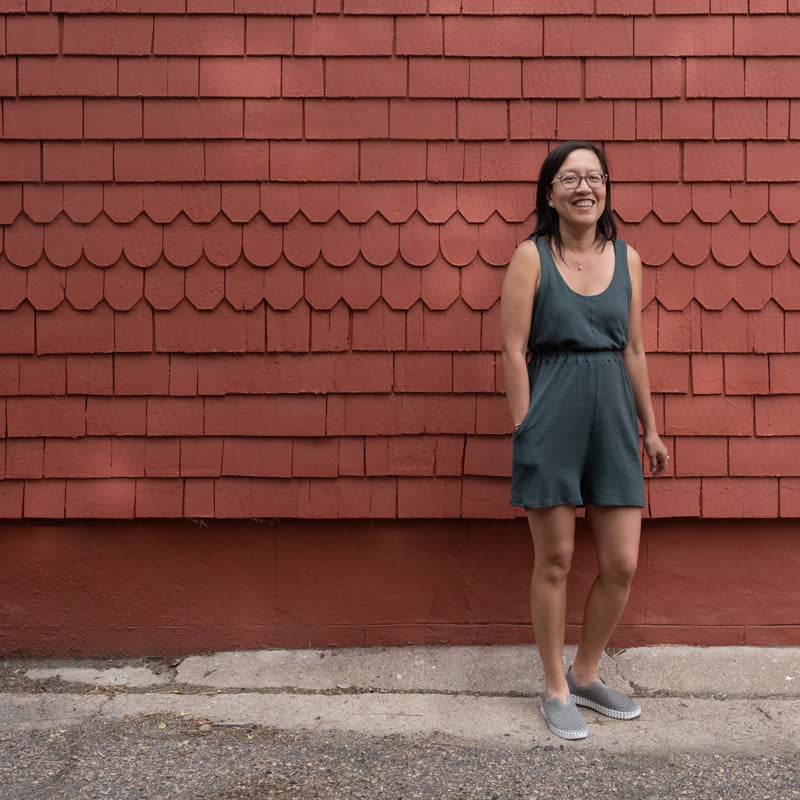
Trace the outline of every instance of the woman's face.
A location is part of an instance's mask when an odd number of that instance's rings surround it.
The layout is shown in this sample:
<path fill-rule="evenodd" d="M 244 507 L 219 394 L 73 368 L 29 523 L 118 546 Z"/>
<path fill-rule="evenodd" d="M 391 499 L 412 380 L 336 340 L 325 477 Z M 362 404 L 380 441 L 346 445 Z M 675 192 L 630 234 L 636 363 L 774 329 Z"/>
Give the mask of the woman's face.
<path fill-rule="evenodd" d="M 561 165 L 556 174 L 556 178 L 548 190 L 548 201 L 558 214 L 561 222 L 581 227 L 596 225 L 605 208 L 606 198 L 606 184 L 591 188 L 584 177 L 592 173 L 603 173 L 602 165 L 595 153 L 586 149 L 578 149 L 571 152 Z M 569 173 L 579 176 L 581 179 L 576 188 L 565 188 L 558 177 Z"/>

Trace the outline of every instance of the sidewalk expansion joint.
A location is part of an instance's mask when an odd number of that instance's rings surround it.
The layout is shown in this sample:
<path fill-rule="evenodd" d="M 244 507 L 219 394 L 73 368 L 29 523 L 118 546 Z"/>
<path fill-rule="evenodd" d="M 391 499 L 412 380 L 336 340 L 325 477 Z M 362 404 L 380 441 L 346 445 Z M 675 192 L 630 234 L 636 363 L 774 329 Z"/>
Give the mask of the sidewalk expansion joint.
<path fill-rule="evenodd" d="M 71 682 L 63 682 L 56 686 L 42 686 L 33 681 L 26 686 L 7 687 L 1 692 L 8 695 L 53 694 L 103 695 L 110 697 L 121 695 L 187 695 L 206 696 L 229 695 L 286 695 L 309 696 L 384 695 L 421 695 L 461 697 L 539 699 L 540 693 L 501 691 L 493 692 L 489 691 L 399 688 L 357 687 L 318 689 L 298 687 L 219 687 L 173 684 L 173 688 L 159 687 L 92 686 L 88 688 L 86 684 Z M 720 702 L 738 700 L 797 700 L 796 696 L 778 693 L 765 693 L 757 694 L 738 692 L 681 691 L 648 689 L 631 682 L 633 691 L 628 693 L 632 698 L 645 699 L 716 700 Z"/>

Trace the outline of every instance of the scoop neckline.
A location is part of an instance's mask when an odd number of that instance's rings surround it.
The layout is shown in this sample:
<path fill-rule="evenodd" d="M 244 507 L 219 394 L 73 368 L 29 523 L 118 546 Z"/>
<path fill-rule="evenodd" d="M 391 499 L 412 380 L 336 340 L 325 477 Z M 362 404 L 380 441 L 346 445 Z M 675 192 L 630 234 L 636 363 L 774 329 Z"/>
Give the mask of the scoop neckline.
<path fill-rule="evenodd" d="M 583 294 L 570 287 L 560 270 L 553 255 L 553 252 L 547 240 L 543 240 L 545 244 L 553 266 L 560 280 L 570 293 L 585 299 L 591 299 L 600 297 L 608 292 L 611 288 L 615 280 L 617 273 L 617 252 L 616 241 L 610 240 L 614 251 L 614 262 L 611 279 L 605 288 L 600 292 L 593 294 Z"/>

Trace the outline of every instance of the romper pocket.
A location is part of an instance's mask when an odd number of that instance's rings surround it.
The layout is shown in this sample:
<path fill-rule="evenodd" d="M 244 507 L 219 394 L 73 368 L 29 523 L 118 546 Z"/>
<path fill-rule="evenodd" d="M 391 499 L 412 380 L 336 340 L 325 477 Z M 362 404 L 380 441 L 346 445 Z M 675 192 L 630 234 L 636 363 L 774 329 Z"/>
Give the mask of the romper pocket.
<path fill-rule="evenodd" d="M 535 386 L 539 370 L 537 365 L 532 362 L 528 365 L 529 373 L 529 405 L 524 417 L 516 431 L 513 432 L 512 441 L 515 441 L 520 433 L 529 427 L 533 414 L 535 401 L 537 394 L 535 390 Z M 538 392 L 541 393 L 541 385 Z"/>
<path fill-rule="evenodd" d="M 513 432 L 512 441 L 515 441 L 522 432 L 528 428 L 532 418 L 532 413 L 534 406 L 534 399 L 532 394 L 530 402 L 525 415 L 518 428 Z"/>

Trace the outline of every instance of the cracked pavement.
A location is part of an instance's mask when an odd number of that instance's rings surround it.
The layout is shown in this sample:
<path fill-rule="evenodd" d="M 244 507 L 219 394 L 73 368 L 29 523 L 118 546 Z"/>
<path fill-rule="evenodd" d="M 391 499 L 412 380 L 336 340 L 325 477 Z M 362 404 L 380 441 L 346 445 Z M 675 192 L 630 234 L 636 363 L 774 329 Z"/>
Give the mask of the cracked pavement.
<path fill-rule="evenodd" d="M 609 684 L 636 697 L 644 712 L 636 720 L 616 721 L 584 709 L 590 733 L 586 740 L 566 743 L 549 733 L 537 709 L 542 676 L 535 648 L 474 646 L 304 650 L 217 653 L 176 659 L 0 660 L 0 797 L 16 800 L 63 797 L 243 798 L 270 797 L 555 797 L 576 785 L 601 788 L 608 797 L 628 786 L 626 797 L 765 797 L 783 800 L 800 796 L 796 764 L 800 741 L 800 648 L 739 648 L 645 647 L 607 653 L 599 672 Z M 537 769 L 553 792 L 528 779 Z M 18 781 L 20 760 L 25 760 L 28 780 Z M 276 782 L 270 758 L 288 779 Z"/>

